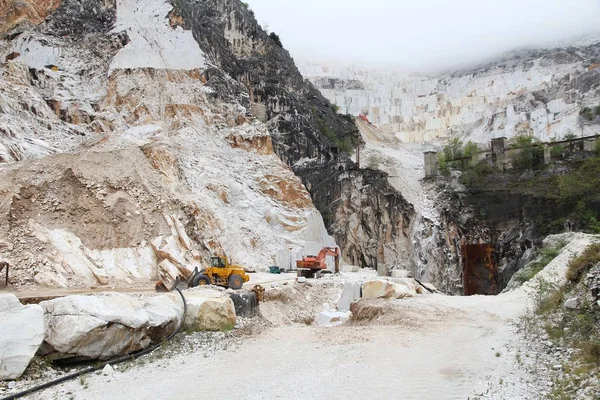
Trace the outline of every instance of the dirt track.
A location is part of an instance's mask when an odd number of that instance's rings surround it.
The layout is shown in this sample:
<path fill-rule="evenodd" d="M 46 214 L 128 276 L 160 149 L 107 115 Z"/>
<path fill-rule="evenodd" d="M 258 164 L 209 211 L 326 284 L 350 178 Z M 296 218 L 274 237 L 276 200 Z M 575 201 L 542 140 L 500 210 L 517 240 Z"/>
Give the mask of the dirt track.
<path fill-rule="evenodd" d="M 59 297 L 83 294 L 95 294 L 105 292 L 116 292 L 130 294 L 155 294 L 155 282 L 149 282 L 145 285 L 139 285 L 135 287 L 131 287 L 111 288 L 107 287 L 87 288 L 48 288 L 32 286 L 28 286 L 16 289 L 10 288 L 0 287 L 0 293 L 11 293 L 18 297 L 21 302 L 25 304 L 30 304 Z M 250 281 L 244 284 L 243 287 L 249 289 L 256 285 L 262 285 L 274 282 L 292 282 L 295 278 L 297 274 L 285 274 L 277 275 L 259 272 L 250 274 Z"/>
<path fill-rule="evenodd" d="M 100 375 L 89 376 L 86 389 L 76 381 L 31 397 L 35 399 L 49 399 L 71 392 L 76 399 L 168 399 L 275 399 L 349 399 L 370 398 L 393 399 L 461 399 L 473 398 L 514 399 L 538 399 L 533 379 L 515 362 L 517 351 L 525 352 L 508 321 L 522 311 L 522 302 L 513 301 L 512 296 L 458 298 L 435 295 L 387 303 L 394 311 L 366 324 L 359 322 L 352 325 L 330 328 L 297 325 L 276 327 L 246 341 L 240 349 L 219 352 L 207 359 L 201 354 L 187 354 L 141 367 L 136 367 L 111 378 Z"/>

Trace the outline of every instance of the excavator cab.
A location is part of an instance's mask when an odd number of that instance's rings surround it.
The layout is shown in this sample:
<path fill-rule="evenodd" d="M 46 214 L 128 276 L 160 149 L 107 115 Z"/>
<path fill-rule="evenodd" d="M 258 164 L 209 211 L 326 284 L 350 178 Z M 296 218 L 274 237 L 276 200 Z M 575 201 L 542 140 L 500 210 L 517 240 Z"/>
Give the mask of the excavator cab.
<path fill-rule="evenodd" d="M 226 262 L 220 257 L 212 257 L 211 260 L 211 266 L 215 268 L 226 268 Z"/>

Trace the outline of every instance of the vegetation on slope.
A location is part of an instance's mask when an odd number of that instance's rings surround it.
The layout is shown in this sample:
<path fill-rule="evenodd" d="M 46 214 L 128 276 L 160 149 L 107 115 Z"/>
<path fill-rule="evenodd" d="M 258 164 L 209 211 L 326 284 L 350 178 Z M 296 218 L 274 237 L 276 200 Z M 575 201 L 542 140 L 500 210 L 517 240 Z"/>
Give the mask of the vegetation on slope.
<path fill-rule="evenodd" d="M 342 138 L 337 135 L 331 127 L 327 124 L 325 120 L 318 115 L 314 109 L 312 114 L 315 116 L 317 124 L 319 130 L 326 138 L 332 142 L 332 144 L 338 148 L 341 153 L 349 154 L 353 151 L 355 146 L 352 140 L 348 137 Z"/>
<path fill-rule="evenodd" d="M 540 249 L 538 256 L 534 261 L 530 263 L 523 269 L 519 271 L 514 275 L 514 279 L 521 284 L 530 280 L 533 278 L 542 270 L 553 260 L 559 255 L 562 249 L 567 244 L 564 242 L 560 242 L 557 246 L 544 248 Z"/>
<path fill-rule="evenodd" d="M 581 279 L 584 273 L 585 273 L 600 262 L 600 243 L 596 243 L 589 246 L 581 255 L 570 262 L 568 268 L 566 276 L 568 280 L 572 283 L 577 284 Z"/>
<path fill-rule="evenodd" d="M 477 144 L 471 141 L 470 141 L 465 144 L 457 138 L 452 138 L 438 155 L 438 167 L 440 171 L 444 176 L 449 176 L 451 167 L 453 169 L 469 170 L 467 169 L 474 167 L 472 159 L 479 151 Z"/>
<path fill-rule="evenodd" d="M 514 161 L 514 170 L 500 171 L 486 162 L 475 163 L 471 161 L 458 163 L 454 161 L 447 162 L 446 154 L 464 154 L 465 149 L 460 142 L 450 142 L 442 152 L 440 170 L 448 175 L 450 168 L 462 170 L 462 174 L 460 180 L 470 192 L 502 191 L 523 197 L 529 203 L 534 203 L 537 199 L 539 203 L 544 205 L 527 217 L 536 224 L 540 237 L 569 230 L 575 230 L 591 233 L 600 233 L 600 139 L 596 142 L 594 152 L 567 155 L 559 162 L 544 164 L 542 147 L 537 145 L 531 137 L 517 137 L 512 141 L 514 146 L 522 148 L 521 152 Z M 561 153 L 565 152 L 564 147 Z"/>
<path fill-rule="evenodd" d="M 557 346 L 563 348 L 574 349 L 569 357 L 565 359 L 560 371 L 557 375 L 551 399 L 573 399 L 577 392 L 589 385 L 589 378 L 600 374 L 600 307 L 597 303 L 598 300 L 590 290 L 587 274 L 592 268 L 600 263 L 600 244 L 592 244 L 582 254 L 571 261 L 568 267 L 567 273 L 568 283 L 561 286 L 540 280 L 535 301 L 535 313 L 538 317 L 537 321 L 547 333 L 549 339 Z M 565 300 L 577 298 L 579 306 L 574 309 L 565 307 Z"/>

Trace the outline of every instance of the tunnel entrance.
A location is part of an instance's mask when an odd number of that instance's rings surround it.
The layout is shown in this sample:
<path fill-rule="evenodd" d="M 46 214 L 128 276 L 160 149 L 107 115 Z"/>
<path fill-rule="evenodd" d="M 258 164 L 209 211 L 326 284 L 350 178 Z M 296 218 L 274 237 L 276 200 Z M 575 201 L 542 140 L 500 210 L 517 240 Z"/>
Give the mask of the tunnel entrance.
<path fill-rule="evenodd" d="M 462 246 L 464 265 L 463 274 L 465 295 L 469 296 L 478 294 L 483 295 L 495 295 L 499 293 L 499 288 L 497 268 L 493 254 L 495 249 L 489 244 L 471 244 Z"/>

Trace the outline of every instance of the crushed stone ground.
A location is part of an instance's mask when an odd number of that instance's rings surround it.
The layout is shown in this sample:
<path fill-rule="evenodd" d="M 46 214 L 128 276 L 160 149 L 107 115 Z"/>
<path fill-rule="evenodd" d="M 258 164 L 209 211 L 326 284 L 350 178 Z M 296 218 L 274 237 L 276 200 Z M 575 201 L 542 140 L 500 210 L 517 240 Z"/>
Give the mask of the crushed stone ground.
<path fill-rule="evenodd" d="M 408 300 L 376 301 L 371 305 L 389 307 L 383 317 L 367 325 L 353 323 L 335 328 L 322 328 L 299 323 L 277 325 L 247 339 L 238 346 L 221 350 L 209 355 L 202 352 L 181 353 L 157 362 L 133 367 L 112 376 L 92 375 L 87 378 L 84 387 L 76 380 L 30 397 L 30 399 L 52 399 L 67 393 L 75 399 L 163 399 L 167 398 L 196 399 L 200 396 L 207 399 L 291 399 L 306 398 L 319 399 L 390 398 L 413 399 L 465 399 L 469 398 L 512 399 L 541 399 L 541 389 L 533 375 L 517 363 L 516 353 L 526 354 L 527 346 L 521 340 L 512 324 L 513 318 L 522 311 L 521 303 L 511 304 L 512 296 L 482 297 L 449 297 L 441 295 L 427 295 Z"/>
<path fill-rule="evenodd" d="M 261 306 L 262 317 L 239 330 L 241 335 L 192 336 L 183 340 L 184 344 L 164 356 L 117 371 L 110 376 L 99 374 L 87 376 L 84 382 L 72 381 L 30 396 L 32 400 L 61 398 L 84 399 L 196 399 L 200 397 L 207 399 L 354 399 L 371 398 L 394 399 L 546 399 L 552 386 L 552 365 L 563 353 L 534 344 L 519 324 L 531 308 L 536 282 L 541 279 L 561 282 L 568 262 L 600 237 L 580 234 L 568 234 L 552 239 L 568 239 L 569 243 L 553 261 L 533 279 L 518 289 L 495 296 L 460 297 L 428 294 L 401 300 L 362 300 L 354 308 L 355 316 L 345 325 L 327 328 L 307 324 L 307 317 L 338 300 L 342 280 L 336 277 L 312 280 L 307 284 L 289 283 L 286 276 L 278 277 L 282 281 L 266 283 L 265 301 Z"/>

